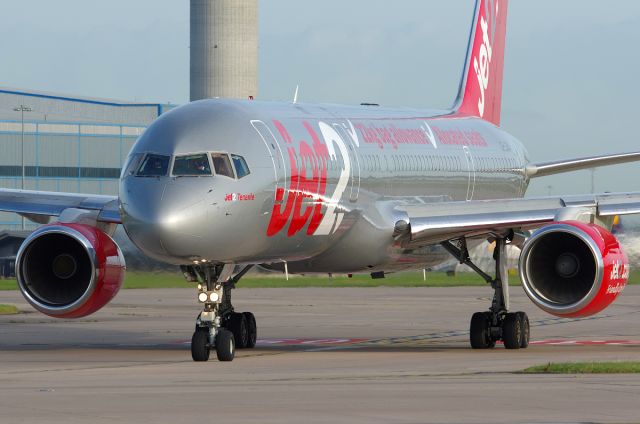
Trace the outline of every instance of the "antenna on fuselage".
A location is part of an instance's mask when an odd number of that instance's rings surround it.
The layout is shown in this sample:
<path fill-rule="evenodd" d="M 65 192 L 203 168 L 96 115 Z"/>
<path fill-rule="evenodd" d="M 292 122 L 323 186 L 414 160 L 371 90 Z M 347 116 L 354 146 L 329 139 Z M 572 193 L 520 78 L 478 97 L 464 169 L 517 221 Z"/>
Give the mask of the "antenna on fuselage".
<path fill-rule="evenodd" d="M 295 90 L 293 102 L 295 105 L 298 101 L 299 87 L 299 86 L 300 85 L 297 85 Z"/>

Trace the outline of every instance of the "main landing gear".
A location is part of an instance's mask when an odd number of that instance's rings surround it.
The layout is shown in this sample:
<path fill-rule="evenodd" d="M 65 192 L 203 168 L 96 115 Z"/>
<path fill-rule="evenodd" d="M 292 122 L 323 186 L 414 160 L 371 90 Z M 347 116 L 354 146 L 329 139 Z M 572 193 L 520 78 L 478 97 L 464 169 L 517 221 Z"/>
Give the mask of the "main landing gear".
<path fill-rule="evenodd" d="M 195 266 L 185 266 L 181 267 L 186 280 L 192 282 L 198 282 L 198 300 L 205 305 L 203 310 L 196 319 L 195 331 L 191 341 L 191 353 L 194 361 L 207 361 L 210 356 L 210 352 L 213 348 L 219 361 L 230 361 L 234 359 L 236 349 L 256 347 L 257 329 L 255 317 L 252 313 L 248 312 L 241 313 L 235 312 L 231 302 L 231 292 L 237 282 L 250 270 L 252 266 L 247 266 L 234 276 L 234 265 L 222 265 L 204 264 Z"/>
<path fill-rule="evenodd" d="M 470 259 L 465 239 L 460 239 L 459 244 L 455 245 L 449 241 L 442 243 L 443 247 L 462 263 L 467 265 L 486 280 L 494 290 L 493 300 L 489 311 L 473 313 L 470 325 L 470 343 L 472 348 L 477 349 L 494 348 L 497 341 L 503 341 L 505 348 L 512 349 L 527 348 L 530 340 L 530 328 L 528 316 L 523 312 L 509 312 L 509 293 L 506 248 L 506 239 L 497 237 L 494 253 L 494 257 L 496 268 L 496 277 L 492 278 L 475 265 Z"/>

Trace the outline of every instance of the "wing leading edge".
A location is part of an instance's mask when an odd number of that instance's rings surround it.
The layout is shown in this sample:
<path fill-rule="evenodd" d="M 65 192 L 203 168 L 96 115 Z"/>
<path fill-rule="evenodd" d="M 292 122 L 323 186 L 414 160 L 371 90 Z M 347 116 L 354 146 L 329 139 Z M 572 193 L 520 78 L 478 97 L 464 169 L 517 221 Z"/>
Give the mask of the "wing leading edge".
<path fill-rule="evenodd" d="M 601 222 L 605 222 L 617 215 L 640 214 L 640 193 L 622 193 L 618 194 L 606 194 L 520 199 L 444 202 L 440 203 L 402 206 L 399 210 L 406 213 L 409 221 L 407 226 L 403 225 L 397 232 L 407 237 L 406 246 L 411 247 L 437 243 L 462 237 L 483 237 L 493 233 L 498 234 L 513 230 L 527 230 L 536 228 L 551 222 L 593 217 Z"/>
<path fill-rule="evenodd" d="M 527 177 L 532 178 L 540 177 L 569 172 L 605 166 L 615 165 L 640 161 L 640 152 L 630 152 L 626 153 L 588 157 L 565 160 L 528 164 L 525 170 Z"/>
<path fill-rule="evenodd" d="M 42 224 L 47 217 L 60 216 L 66 209 L 78 209 L 97 212 L 97 220 L 104 223 L 115 224 L 120 224 L 121 220 L 119 212 L 119 201 L 117 196 L 65 193 L 5 189 L 0 189 L 0 211 L 17 213 Z"/>

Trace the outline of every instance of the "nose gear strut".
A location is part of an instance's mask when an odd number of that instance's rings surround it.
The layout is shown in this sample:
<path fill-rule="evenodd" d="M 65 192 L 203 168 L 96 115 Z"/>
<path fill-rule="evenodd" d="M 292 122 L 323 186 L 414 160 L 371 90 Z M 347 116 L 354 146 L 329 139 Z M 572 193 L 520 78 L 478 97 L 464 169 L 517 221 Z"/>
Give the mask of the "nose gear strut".
<path fill-rule="evenodd" d="M 211 349 L 215 349 L 218 360 L 223 361 L 233 361 L 236 349 L 255 347 L 257 335 L 256 319 L 251 312 L 235 313 L 231 300 L 231 292 L 235 287 L 236 283 L 251 269 L 252 265 L 246 266 L 239 272 L 233 276 L 234 265 L 201 264 L 192 266 L 182 266 L 181 269 L 186 280 L 190 282 L 198 282 L 198 300 L 204 304 L 203 311 L 198 315 L 191 343 L 191 353 L 194 361 L 205 361 L 209 359 Z"/>
<path fill-rule="evenodd" d="M 467 265 L 482 277 L 495 291 L 489 311 L 474 313 L 470 323 L 470 343 L 472 348 L 477 349 L 494 348 L 497 341 L 503 341 L 505 348 L 510 349 L 528 348 L 530 337 L 530 328 L 528 316 L 523 312 L 509 312 L 510 300 L 509 291 L 506 246 L 508 239 L 504 238 L 496 238 L 495 243 L 494 255 L 496 275 L 493 279 L 470 260 L 465 238 L 461 238 L 456 245 L 449 241 L 443 242 L 442 246 L 462 264 Z"/>

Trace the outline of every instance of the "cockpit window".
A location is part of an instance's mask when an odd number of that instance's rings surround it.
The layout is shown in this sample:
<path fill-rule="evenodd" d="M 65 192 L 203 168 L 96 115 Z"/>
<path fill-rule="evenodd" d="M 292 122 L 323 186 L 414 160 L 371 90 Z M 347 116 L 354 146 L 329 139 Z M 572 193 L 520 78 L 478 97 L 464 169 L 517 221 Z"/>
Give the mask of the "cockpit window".
<path fill-rule="evenodd" d="M 170 158 L 169 156 L 166 156 L 154 154 L 148 154 L 144 159 L 141 164 L 136 175 L 138 176 L 149 177 L 155 176 L 155 177 L 168 175 L 167 174 Z"/>
<path fill-rule="evenodd" d="M 221 153 L 212 153 L 211 155 L 216 175 L 221 175 L 226 176 L 231 178 L 235 178 L 231 162 L 228 155 Z"/>
<path fill-rule="evenodd" d="M 138 153 L 129 156 L 126 164 L 123 168 L 122 172 L 121 177 L 122 178 L 129 176 L 134 175 L 139 168 L 141 162 L 145 154 Z"/>
<path fill-rule="evenodd" d="M 250 171 L 244 158 L 240 156 L 231 154 L 231 157 L 236 170 L 237 178 L 240 179 L 250 174 Z"/>
<path fill-rule="evenodd" d="M 207 176 L 212 175 L 210 164 L 206 154 L 195 154 L 193 155 L 177 156 L 174 162 L 172 174 L 175 176 Z"/>

